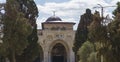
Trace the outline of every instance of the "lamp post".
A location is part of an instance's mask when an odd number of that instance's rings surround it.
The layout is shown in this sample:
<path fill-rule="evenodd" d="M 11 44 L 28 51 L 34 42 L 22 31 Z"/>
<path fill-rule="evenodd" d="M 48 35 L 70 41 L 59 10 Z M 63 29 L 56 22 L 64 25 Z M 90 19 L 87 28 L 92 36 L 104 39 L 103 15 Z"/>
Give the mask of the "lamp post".
<path fill-rule="evenodd" d="M 97 6 L 92 8 L 101 8 L 101 15 L 102 21 L 103 23 L 104 15 L 104 10 L 103 12 L 104 8 L 113 7 L 117 7 L 115 6 L 103 6 L 100 4 L 96 4 L 100 6 L 99 7 Z"/>
<path fill-rule="evenodd" d="M 103 15 L 103 9 L 104 7 L 100 4 L 96 4 L 100 6 L 101 10 L 101 15 L 102 21 L 103 23 L 103 18 L 104 20 Z M 103 55 L 101 55 L 101 62 L 103 62 Z M 101 46 L 102 48 L 102 43 Z"/>
<path fill-rule="evenodd" d="M 104 7 L 100 4 L 96 4 L 99 5 L 101 9 L 101 14 L 102 20 L 103 22 L 103 9 Z"/>

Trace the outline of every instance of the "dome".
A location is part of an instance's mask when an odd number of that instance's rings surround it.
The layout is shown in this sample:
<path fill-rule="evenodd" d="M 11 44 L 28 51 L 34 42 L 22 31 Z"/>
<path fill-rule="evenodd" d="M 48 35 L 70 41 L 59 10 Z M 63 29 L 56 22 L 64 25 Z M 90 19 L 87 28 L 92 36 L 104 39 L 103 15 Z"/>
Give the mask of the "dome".
<path fill-rule="evenodd" d="M 53 16 L 49 17 L 46 21 L 46 22 L 55 21 L 62 21 L 59 17 L 55 16 Z"/>

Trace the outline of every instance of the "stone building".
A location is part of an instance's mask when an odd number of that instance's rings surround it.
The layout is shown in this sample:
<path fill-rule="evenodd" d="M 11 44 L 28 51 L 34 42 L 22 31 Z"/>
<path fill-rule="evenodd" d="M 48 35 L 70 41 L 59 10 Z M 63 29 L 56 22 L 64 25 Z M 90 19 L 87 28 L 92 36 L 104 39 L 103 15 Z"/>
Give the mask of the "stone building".
<path fill-rule="evenodd" d="M 41 62 L 74 62 L 75 58 L 74 53 L 72 49 L 74 41 L 75 31 L 73 30 L 73 26 L 76 24 L 72 22 L 64 22 L 58 17 L 54 15 L 54 16 L 49 17 L 46 21 L 42 23 L 42 29 L 40 30 L 38 30 L 38 35 L 39 39 L 38 42 L 42 48 L 42 54 L 44 54 L 40 56 L 42 56 Z"/>

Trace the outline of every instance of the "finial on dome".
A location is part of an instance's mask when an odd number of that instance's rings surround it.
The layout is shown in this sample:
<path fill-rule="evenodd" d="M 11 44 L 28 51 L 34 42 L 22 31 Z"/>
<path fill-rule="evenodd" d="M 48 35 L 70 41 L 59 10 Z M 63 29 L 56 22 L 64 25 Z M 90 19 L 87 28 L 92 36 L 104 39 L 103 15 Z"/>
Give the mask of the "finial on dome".
<path fill-rule="evenodd" d="M 57 11 L 51 11 L 53 12 L 53 16 L 49 17 L 46 21 L 46 22 L 55 21 L 62 21 L 61 18 L 57 17 L 55 13 Z"/>

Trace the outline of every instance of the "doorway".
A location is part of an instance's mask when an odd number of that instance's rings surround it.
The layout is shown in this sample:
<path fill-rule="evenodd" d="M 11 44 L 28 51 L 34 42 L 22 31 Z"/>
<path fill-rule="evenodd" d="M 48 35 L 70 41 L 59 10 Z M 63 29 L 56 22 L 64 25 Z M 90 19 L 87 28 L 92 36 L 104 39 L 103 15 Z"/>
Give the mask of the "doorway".
<path fill-rule="evenodd" d="M 61 44 L 59 43 L 58 43 L 52 48 L 51 55 L 52 62 L 67 62 L 67 56 L 65 47 Z"/>

